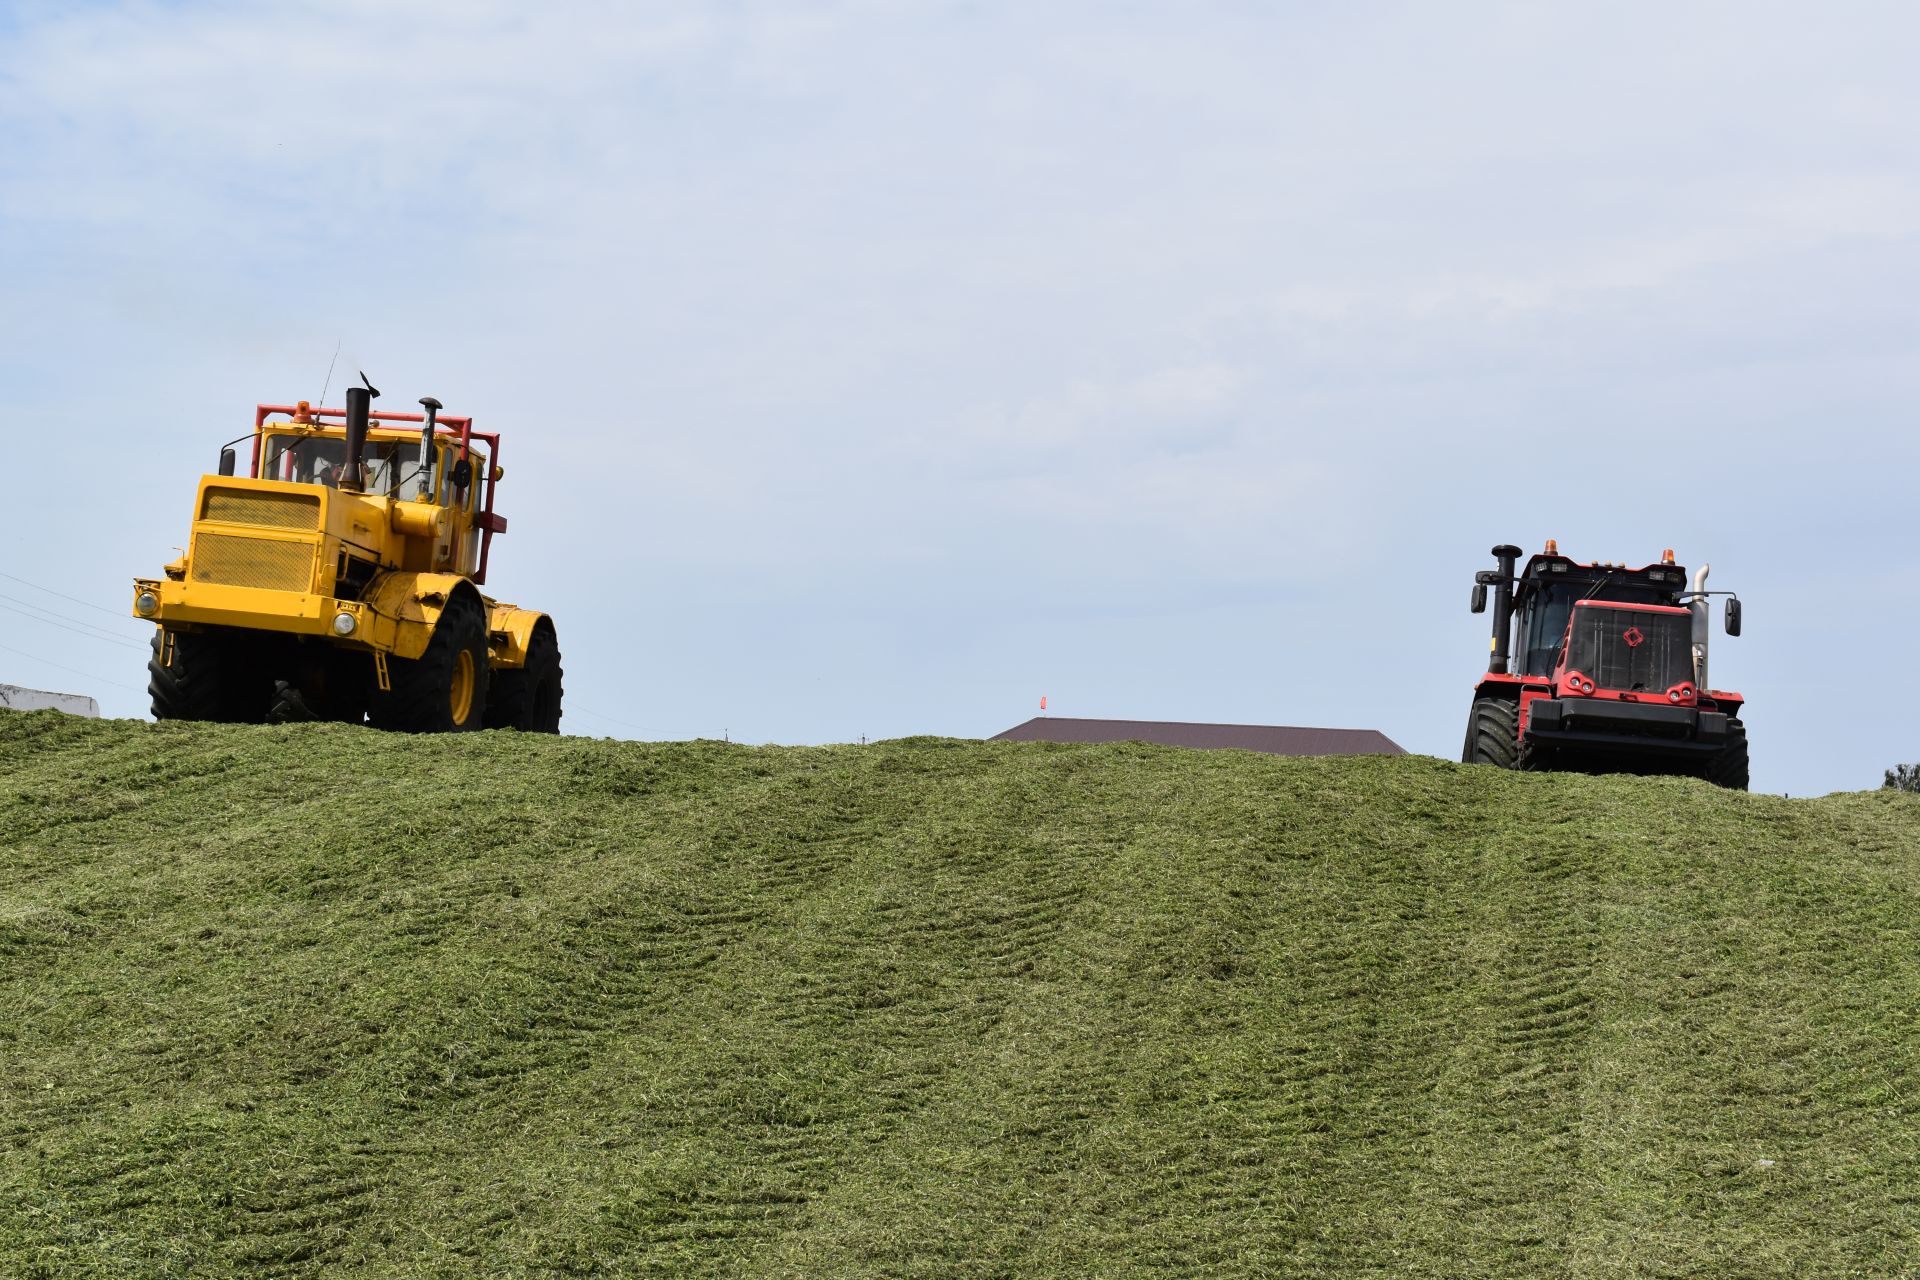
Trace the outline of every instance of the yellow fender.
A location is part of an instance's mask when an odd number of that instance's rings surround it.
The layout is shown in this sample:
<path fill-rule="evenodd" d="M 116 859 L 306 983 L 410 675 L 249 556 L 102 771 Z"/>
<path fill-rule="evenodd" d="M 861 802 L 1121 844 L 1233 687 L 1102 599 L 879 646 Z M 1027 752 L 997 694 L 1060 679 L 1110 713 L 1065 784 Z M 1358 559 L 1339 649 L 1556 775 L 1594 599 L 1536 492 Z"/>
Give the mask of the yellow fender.
<path fill-rule="evenodd" d="M 541 612 L 523 609 L 504 602 L 489 601 L 489 644 L 490 664 L 495 670 L 518 668 L 525 666 L 529 643 L 536 628 L 548 616 Z"/>
<path fill-rule="evenodd" d="M 404 659 L 417 659 L 423 654 L 447 602 L 457 590 L 477 590 L 462 575 L 399 570 L 375 575 L 362 599 L 364 611 L 372 615 L 371 625 L 362 637 L 363 642 Z"/>
<path fill-rule="evenodd" d="M 362 611 L 371 616 L 371 624 L 360 637 L 362 642 L 403 659 L 416 659 L 422 655 L 448 601 L 457 590 L 476 590 L 463 575 L 395 570 L 376 575 L 361 601 Z M 548 615 L 479 596 L 488 613 L 489 664 L 496 669 L 523 668 L 533 633 Z"/>

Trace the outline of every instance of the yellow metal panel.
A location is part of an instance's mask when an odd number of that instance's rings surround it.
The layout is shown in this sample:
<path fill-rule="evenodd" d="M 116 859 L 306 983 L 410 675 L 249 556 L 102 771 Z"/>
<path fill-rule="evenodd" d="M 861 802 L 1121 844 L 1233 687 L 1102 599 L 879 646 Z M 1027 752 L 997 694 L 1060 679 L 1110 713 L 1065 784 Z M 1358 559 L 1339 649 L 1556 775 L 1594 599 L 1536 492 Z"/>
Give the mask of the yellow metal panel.
<path fill-rule="evenodd" d="M 312 583 L 315 548 L 310 542 L 263 539 L 217 533 L 202 529 L 194 537 L 190 562 L 191 581 L 276 590 L 306 592 Z"/>
<path fill-rule="evenodd" d="M 394 656 L 411 659 L 423 653 L 448 599 L 465 580 L 456 575 L 399 571 L 379 575 L 369 587 L 364 599 L 366 609 L 374 615 L 373 625 L 365 639 L 372 646 L 390 650 Z"/>
<path fill-rule="evenodd" d="M 209 487 L 206 491 L 203 512 L 204 519 L 254 526 L 311 531 L 318 528 L 320 502 L 318 494 L 296 494 Z"/>
<path fill-rule="evenodd" d="M 537 611 L 520 609 L 516 605 L 489 600 L 490 663 L 496 669 L 523 668 L 534 627 L 544 615 Z"/>
<path fill-rule="evenodd" d="M 405 536 L 432 539 L 440 535 L 446 523 L 445 509 L 434 505 L 409 501 L 397 501 L 392 504 L 390 512 L 390 525 L 394 532 Z"/>
<path fill-rule="evenodd" d="M 246 587 L 202 583 L 166 581 L 160 584 L 161 608 L 152 620 L 169 625 L 191 624 L 244 627 L 252 629 L 328 636 L 333 604 L 325 597 L 293 592 L 265 592 Z"/>

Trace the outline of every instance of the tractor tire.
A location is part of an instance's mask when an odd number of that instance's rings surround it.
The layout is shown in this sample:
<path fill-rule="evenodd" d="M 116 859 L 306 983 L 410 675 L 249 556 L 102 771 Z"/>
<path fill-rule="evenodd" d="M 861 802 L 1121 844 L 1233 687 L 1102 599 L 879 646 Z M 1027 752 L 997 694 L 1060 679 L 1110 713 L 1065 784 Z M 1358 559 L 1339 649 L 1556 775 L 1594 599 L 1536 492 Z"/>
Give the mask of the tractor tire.
<path fill-rule="evenodd" d="M 1482 696 L 1475 699 L 1470 715 L 1462 757 L 1462 763 L 1491 765 L 1508 769 L 1516 768 L 1519 762 L 1518 723 L 1518 706 L 1512 700 Z"/>
<path fill-rule="evenodd" d="M 1553 747 L 1541 745 L 1531 736 L 1519 744 L 1514 767 L 1522 772 L 1548 772 L 1558 770 L 1557 753 Z"/>
<path fill-rule="evenodd" d="M 275 680 L 274 685 L 274 696 L 267 718 L 270 724 L 302 723 L 315 720 L 319 718 L 307 703 L 300 689 L 284 680 Z"/>
<path fill-rule="evenodd" d="M 157 628 L 152 641 L 153 655 L 148 664 L 151 712 L 156 721 L 171 720 L 256 724 L 265 718 L 270 703 L 271 687 L 258 676 L 257 663 L 251 660 L 243 640 L 210 632 L 170 632 Z M 170 653 L 164 642 L 171 636 Z"/>
<path fill-rule="evenodd" d="M 485 717 L 485 727 L 558 734 L 563 694 L 563 672 L 557 638 L 549 625 L 540 625 L 534 630 L 528 646 L 526 663 L 522 668 L 497 670 L 492 675 Z"/>
<path fill-rule="evenodd" d="M 357 724 L 364 720 L 372 670 L 366 654 L 324 645 L 290 645 L 282 652 L 272 685 L 274 690 L 267 721 L 274 724 L 322 721 Z"/>
<path fill-rule="evenodd" d="M 1749 789 L 1749 759 L 1747 738 L 1743 723 L 1736 717 L 1729 717 L 1728 736 L 1721 750 L 1710 759 L 1704 772 L 1705 779 L 1717 786 L 1734 790 L 1745 791 Z"/>
<path fill-rule="evenodd" d="M 486 613 L 477 595 L 468 589 L 454 592 L 435 626 L 425 651 L 418 659 L 388 658 L 391 691 L 372 693 L 369 719 L 376 728 L 406 732 L 466 732 L 482 728 L 489 683 Z"/>

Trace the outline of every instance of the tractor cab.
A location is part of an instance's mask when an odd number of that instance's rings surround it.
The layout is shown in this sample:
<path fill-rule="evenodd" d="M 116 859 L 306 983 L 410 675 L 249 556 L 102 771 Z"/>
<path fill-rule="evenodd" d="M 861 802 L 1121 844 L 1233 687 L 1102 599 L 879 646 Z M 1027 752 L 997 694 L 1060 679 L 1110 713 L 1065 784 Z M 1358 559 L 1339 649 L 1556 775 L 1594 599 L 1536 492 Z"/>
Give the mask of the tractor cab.
<path fill-rule="evenodd" d="M 1493 591 L 1494 617 L 1488 670 L 1477 690 L 1464 760 L 1540 769 L 1571 761 L 1656 772 L 1684 771 L 1688 762 L 1728 785 L 1746 785 L 1745 738 L 1737 716 L 1744 702 L 1739 694 L 1711 690 L 1707 682 L 1708 641 L 1706 567 L 1691 578 L 1668 550 L 1658 562 L 1635 568 L 1619 562 L 1580 563 L 1562 555 L 1552 540 L 1516 571 L 1520 550 L 1507 544 L 1493 549 L 1499 568 L 1476 573 L 1471 605 L 1474 612 L 1485 612 Z M 1728 595 L 1725 630 L 1740 634 L 1739 600 Z"/>
<path fill-rule="evenodd" d="M 1669 562 L 1634 570 L 1602 564 L 1582 565 L 1557 554 L 1545 553 L 1532 557 L 1514 584 L 1515 670 L 1522 675 L 1550 675 L 1565 644 L 1577 605 L 1590 601 L 1595 610 L 1612 606 L 1676 606 L 1687 581 L 1685 569 Z"/>
<path fill-rule="evenodd" d="M 484 584 L 491 538 L 506 529 L 506 521 L 493 511 L 495 489 L 505 473 L 497 464 L 499 435 L 473 431 L 470 418 L 442 416 L 438 400 L 423 399 L 424 414 L 367 411 L 362 422 L 350 422 L 345 411 L 315 408 L 306 403 L 258 406 L 247 479 L 283 486 L 315 486 L 384 505 L 393 532 L 382 562 L 463 573 Z M 420 549 L 404 550 L 400 535 L 417 536 L 435 545 L 430 556 Z M 234 476 L 237 461 L 231 449 L 222 452 L 220 476 Z M 360 551 L 378 551 L 364 535 L 357 539 Z"/>

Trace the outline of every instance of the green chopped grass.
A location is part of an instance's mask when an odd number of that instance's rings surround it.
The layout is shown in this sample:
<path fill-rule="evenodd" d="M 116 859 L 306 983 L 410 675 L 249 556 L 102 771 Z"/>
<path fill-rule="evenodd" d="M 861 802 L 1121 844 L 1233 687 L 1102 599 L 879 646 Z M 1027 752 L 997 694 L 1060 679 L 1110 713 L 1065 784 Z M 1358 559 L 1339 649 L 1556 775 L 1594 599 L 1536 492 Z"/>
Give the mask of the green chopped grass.
<path fill-rule="evenodd" d="M 819 749 L 628 743 L 496 734 L 411 738 L 331 727 L 158 726 L 0 713 L 0 1276 L 420 1275 L 425 1276 L 1889 1276 L 1920 1271 L 1920 797 L 1875 792 L 1808 801 L 1723 793 L 1693 781 L 1517 775 L 1417 758 L 1294 760 L 1135 746 L 1079 747 L 921 740 Z"/>

